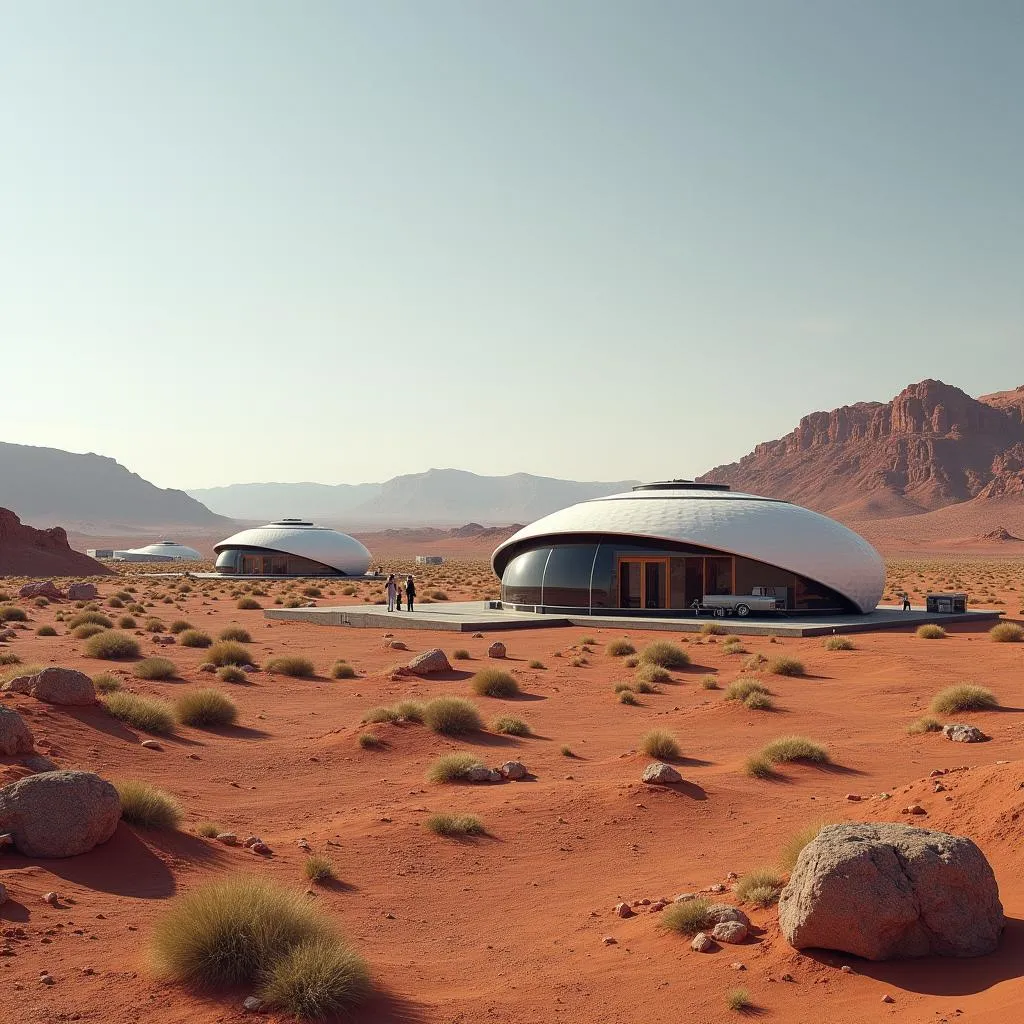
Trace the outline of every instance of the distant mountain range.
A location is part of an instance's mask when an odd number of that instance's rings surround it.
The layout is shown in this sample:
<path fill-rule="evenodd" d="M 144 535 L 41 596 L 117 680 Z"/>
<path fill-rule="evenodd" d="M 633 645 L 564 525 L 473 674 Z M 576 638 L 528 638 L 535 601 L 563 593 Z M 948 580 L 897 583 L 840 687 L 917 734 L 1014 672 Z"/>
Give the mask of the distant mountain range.
<path fill-rule="evenodd" d="M 21 445 L 0 442 L 0 505 L 14 512 L 26 523 L 39 528 L 58 526 L 88 534 L 114 531 L 126 534 L 155 532 L 159 527 L 172 526 L 205 529 L 231 528 L 232 524 L 180 490 L 158 488 L 110 458 L 92 454 L 76 454 L 56 449 Z"/>
<path fill-rule="evenodd" d="M 445 525 L 473 522 L 495 525 L 529 521 L 579 501 L 630 489 L 637 481 L 581 482 L 542 477 L 521 473 L 505 476 L 483 476 L 455 469 L 432 469 L 423 473 L 399 476 L 383 483 L 326 485 L 314 483 L 252 483 L 189 491 L 190 495 L 223 515 L 245 519 L 271 519 L 286 516 L 307 516 L 323 521 L 342 520 L 350 526 Z"/>

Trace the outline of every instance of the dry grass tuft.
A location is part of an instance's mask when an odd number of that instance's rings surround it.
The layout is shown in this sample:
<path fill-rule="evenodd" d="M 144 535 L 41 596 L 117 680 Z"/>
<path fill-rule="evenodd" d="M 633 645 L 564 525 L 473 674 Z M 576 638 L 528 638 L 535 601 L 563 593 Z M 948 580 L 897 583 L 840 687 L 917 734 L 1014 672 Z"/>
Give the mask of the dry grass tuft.
<path fill-rule="evenodd" d="M 909 724 L 906 729 L 907 735 L 917 735 L 941 731 L 942 727 L 942 723 L 937 719 L 931 716 L 924 716 Z"/>
<path fill-rule="evenodd" d="M 681 934 L 692 936 L 703 930 L 708 924 L 708 911 L 711 905 L 707 899 L 695 899 L 673 904 L 662 912 L 660 922 L 664 927 Z"/>
<path fill-rule="evenodd" d="M 828 827 L 832 822 L 825 820 L 819 820 L 808 824 L 792 835 L 781 847 L 779 857 L 779 864 L 783 871 L 789 873 L 794 869 L 801 852 L 810 842 L 816 838 L 823 828 Z"/>
<path fill-rule="evenodd" d="M 133 667 L 133 674 L 139 678 L 154 681 L 167 680 L 173 678 L 178 674 L 174 663 L 167 659 L 158 657 L 151 657 L 138 662 Z"/>
<path fill-rule="evenodd" d="M 479 730 L 483 725 L 479 712 L 472 703 L 462 698 L 454 697 L 438 697 L 428 702 L 423 709 L 423 722 L 435 732 L 445 735 L 459 735 Z"/>
<path fill-rule="evenodd" d="M 133 638 L 122 632 L 111 630 L 106 630 L 87 639 L 84 649 L 86 656 L 99 659 L 110 660 L 129 659 L 138 657 L 140 650 L 138 642 Z"/>
<path fill-rule="evenodd" d="M 935 624 L 925 624 L 918 627 L 916 634 L 917 638 L 932 640 L 945 638 L 947 635 L 946 631 L 942 626 Z"/>
<path fill-rule="evenodd" d="M 221 691 L 211 688 L 195 690 L 182 695 L 176 702 L 175 707 L 178 719 L 183 724 L 199 728 L 222 727 L 234 724 L 238 715 L 237 707 L 233 700 Z"/>
<path fill-rule="evenodd" d="M 183 816 L 182 809 L 174 797 L 146 782 L 135 780 L 121 780 L 113 782 L 121 800 L 121 818 L 128 823 L 145 829 L 172 830 L 178 827 Z"/>
<path fill-rule="evenodd" d="M 243 645 L 233 641 L 221 641 L 210 647 L 207 653 L 207 661 L 219 667 L 230 665 L 243 666 L 247 664 L 253 664 L 253 659 L 249 649 Z"/>
<path fill-rule="evenodd" d="M 173 731 L 175 718 L 172 706 L 163 701 L 139 696 L 134 694 L 122 692 L 110 692 L 105 700 L 106 709 L 114 717 L 137 729 L 157 735 L 168 735 Z"/>
<path fill-rule="evenodd" d="M 660 760 L 669 760 L 678 758 L 681 754 L 679 743 L 671 733 L 661 730 L 652 730 L 644 735 L 639 742 L 639 748 L 642 753 Z"/>
<path fill-rule="evenodd" d="M 993 627 L 988 633 L 993 642 L 1006 643 L 1018 643 L 1024 641 L 1024 628 L 1017 623 L 1007 622 L 1001 622 Z"/>
<path fill-rule="evenodd" d="M 608 643 L 605 649 L 606 654 L 613 657 L 622 657 L 634 654 L 636 650 L 633 644 L 623 639 L 617 639 Z"/>
<path fill-rule="evenodd" d="M 679 646 L 666 641 L 656 641 L 647 645 L 640 653 L 640 659 L 641 663 L 656 665 L 666 669 L 682 669 L 688 667 L 690 663 L 689 656 Z"/>
<path fill-rule="evenodd" d="M 853 642 L 849 638 L 842 636 L 831 636 L 826 639 L 823 646 L 827 651 L 847 651 L 855 649 Z"/>
<path fill-rule="evenodd" d="M 479 671 L 473 676 L 470 684 L 472 689 L 477 695 L 508 699 L 519 695 L 520 691 L 515 679 L 506 671 L 495 668 L 486 668 Z"/>
<path fill-rule="evenodd" d="M 274 658 L 266 663 L 265 668 L 268 673 L 284 675 L 295 678 L 312 678 L 315 674 L 315 667 L 312 661 L 302 656 L 289 655 Z"/>
<path fill-rule="evenodd" d="M 959 712 L 993 710 L 999 707 L 998 701 L 991 691 L 983 687 L 968 683 L 962 683 L 947 688 L 939 692 L 932 701 L 931 710 L 937 714 L 948 715 Z"/>
<path fill-rule="evenodd" d="M 470 772 L 474 769 L 484 767 L 481 761 L 473 754 L 466 752 L 460 752 L 442 756 L 433 763 L 428 770 L 427 777 L 428 781 L 439 784 L 466 781 Z"/>
<path fill-rule="evenodd" d="M 440 813 L 429 816 L 424 823 L 428 829 L 438 835 L 453 837 L 462 837 L 486 835 L 486 830 L 481 822 L 476 817 L 469 815 L 459 815 L 444 813 Z"/>

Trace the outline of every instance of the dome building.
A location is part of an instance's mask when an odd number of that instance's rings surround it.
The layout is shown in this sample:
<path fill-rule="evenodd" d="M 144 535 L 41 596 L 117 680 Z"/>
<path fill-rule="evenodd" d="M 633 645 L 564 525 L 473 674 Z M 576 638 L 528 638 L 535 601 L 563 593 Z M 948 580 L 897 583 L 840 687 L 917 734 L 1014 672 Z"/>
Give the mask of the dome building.
<path fill-rule="evenodd" d="M 368 549 L 353 537 L 300 519 L 282 519 L 261 527 L 244 530 L 218 543 L 214 548 L 216 556 L 215 570 L 220 574 L 280 576 L 361 576 L 365 574 L 372 558 Z"/>
<path fill-rule="evenodd" d="M 494 551 L 491 564 L 501 580 L 502 605 L 518 610 L 587 612 L 630 615 L 679 615 L 717 595 L 772 594 L 779 609 L 803 613 L 871 613 L 883 593 L 885 574 L 881 558 L 867 540 L 830 518 L 788 502 L 732 491 L 727 485 L 674 481 L 636 486 L 632 491 L 583 502 L 541 518 L 517 532 Z M 733 604 L 736 615 L 749 615 L 751 608 L 741 602 Z"/>
<path fill-rule="evenodd" d="M 204 556 L 194 548 L 182 545 L 170 540 L 163 540 L 140 548 L 112 551 L 112 559 L 122 561 L 202 561 Z"/>

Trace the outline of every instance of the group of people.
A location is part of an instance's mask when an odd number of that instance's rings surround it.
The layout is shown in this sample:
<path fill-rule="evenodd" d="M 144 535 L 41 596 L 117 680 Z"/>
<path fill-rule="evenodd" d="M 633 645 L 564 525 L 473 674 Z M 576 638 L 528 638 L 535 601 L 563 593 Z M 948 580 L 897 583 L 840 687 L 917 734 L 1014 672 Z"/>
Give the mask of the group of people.
<path fill-rule="evenodd" d="M 390 573 L 384 586 L 387 599 L 387 608 L 389 612 L 402 610 L 402 603 L 403 585 L 396 580 L 395 573 Z M 411 613 L 414 609 L 414 602 L 416 590 L 412 574 L 406 577 L 404 587 L 407 609 Z"/>

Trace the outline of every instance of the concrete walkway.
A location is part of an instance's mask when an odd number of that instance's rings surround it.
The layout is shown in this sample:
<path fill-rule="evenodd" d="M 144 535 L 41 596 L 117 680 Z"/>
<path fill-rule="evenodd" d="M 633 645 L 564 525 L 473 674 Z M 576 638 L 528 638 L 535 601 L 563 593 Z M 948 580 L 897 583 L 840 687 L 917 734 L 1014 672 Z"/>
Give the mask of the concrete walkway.
<path fill-rule="evenodd" d="M 792 637 L 855 633 L 895 628 L 914 628 L 925 623 L 971 623 L 985 629 L 1002 615 L 1001 611 L 971 611 L 961 615 L 930 614 L 920 608 L 904 613 L 897 607 L 880 607 L 868 615 L 811 615 L 738 619 L 734 618 L 714 619 L 708 616 L 671 618 L 611 615 L 571 615 L 515 612 L 489 606 L 482 602 L 437 603 L 419 606 L 415 612 L 387 612 L 382 605 L 362 605 L 264 610 L 267 619 L 361 628 L 390 629 L 418 629 L 467 633 L 488 631 L 567 626 L 617 629 L 623 631 L 643 630 L 697 633 L 708 622 L 717 622 L 730 634 Z"/>

